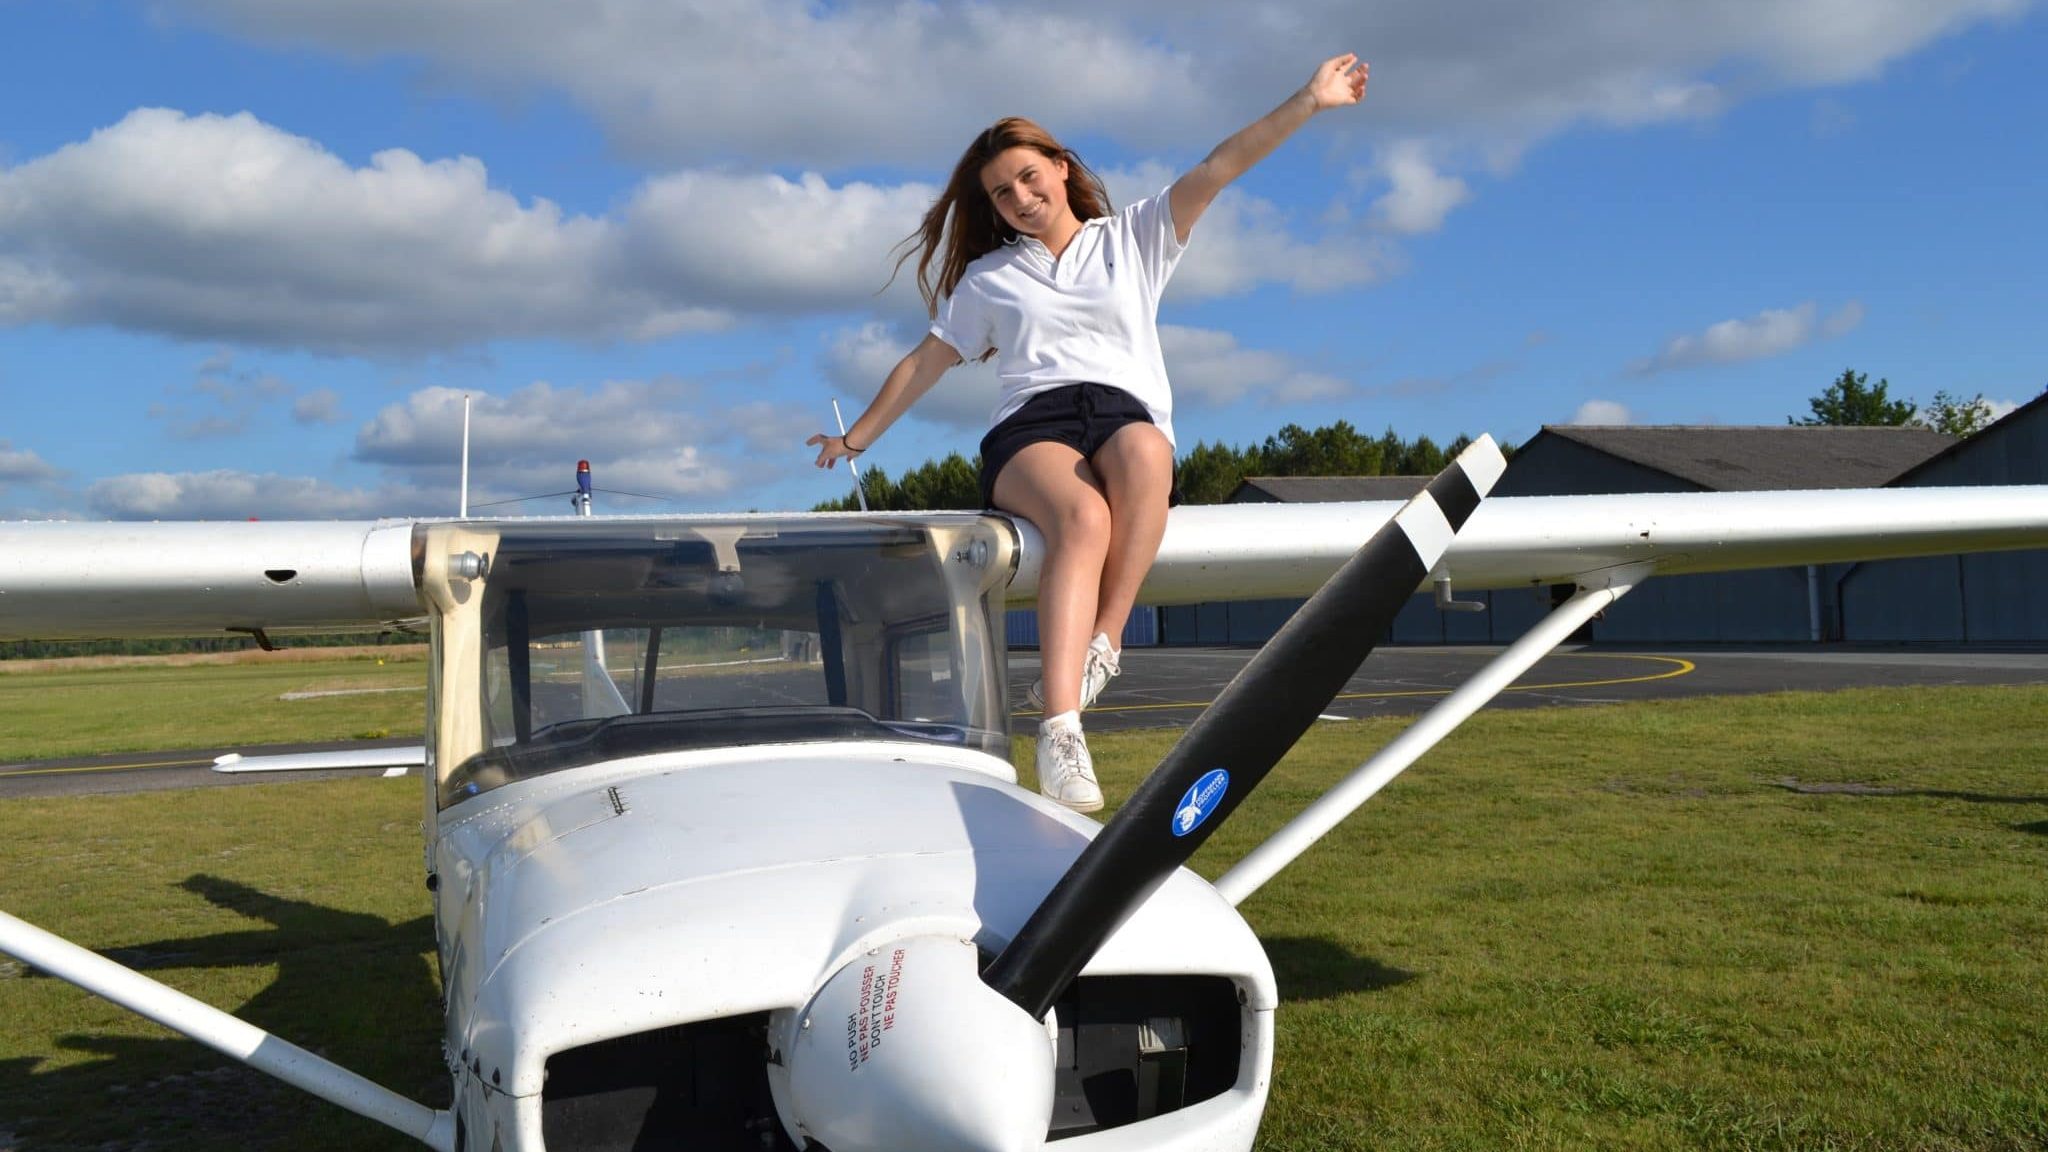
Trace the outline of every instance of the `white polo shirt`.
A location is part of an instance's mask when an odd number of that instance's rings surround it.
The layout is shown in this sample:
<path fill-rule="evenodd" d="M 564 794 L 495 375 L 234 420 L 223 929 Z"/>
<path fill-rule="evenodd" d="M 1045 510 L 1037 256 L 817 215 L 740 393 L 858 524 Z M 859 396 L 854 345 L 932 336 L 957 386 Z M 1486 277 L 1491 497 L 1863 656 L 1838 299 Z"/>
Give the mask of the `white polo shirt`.
<path fill-rule="evenodd" d="M 1171 397 L 1155 321 L 1160 295 L 1185 249 L 1175 234 L 1166 189 L 1111 216 L 1086 221 L 1057 261 L 1040 241 L 1023 237 L 973 261 L 950 296 L 942 300 L 931 332 L 970 362 L 994 347 L 1001 391 L 990 425 L 1001 422 L 1034 395 L 1061 386 L 1093 381 L 1123 389 L 1137 398 L 1172 444 Z"/>

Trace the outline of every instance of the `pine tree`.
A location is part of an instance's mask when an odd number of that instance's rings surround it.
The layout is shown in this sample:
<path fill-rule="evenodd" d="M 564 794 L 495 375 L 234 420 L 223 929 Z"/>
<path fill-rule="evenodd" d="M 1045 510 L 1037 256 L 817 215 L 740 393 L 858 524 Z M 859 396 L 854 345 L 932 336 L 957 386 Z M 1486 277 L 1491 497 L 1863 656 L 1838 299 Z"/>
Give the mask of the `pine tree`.
<path fill-rule="evenodd" d="M 1820 395 L 1810 399 L 1811 416 L 1798 420 L 1788 417 L 1788 423 L 1809 426 L 1897 426 L 1907 424 L 1914 418 L 1915 406 L 1910 400 L 1893 401 L 1888 398 L 1888 380 L 1882 379 L 1874 386 L 1867 385 L 1867 374 L 1856 373 L 1853 369 L 1847 369 Z"/>

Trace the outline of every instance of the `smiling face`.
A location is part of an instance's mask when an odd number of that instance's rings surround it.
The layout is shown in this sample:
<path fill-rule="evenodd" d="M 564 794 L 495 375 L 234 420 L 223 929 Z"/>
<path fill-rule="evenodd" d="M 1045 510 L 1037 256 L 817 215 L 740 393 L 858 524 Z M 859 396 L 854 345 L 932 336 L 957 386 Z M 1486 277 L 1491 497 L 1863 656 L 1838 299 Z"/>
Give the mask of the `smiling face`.
<path fill-rule="evenodd" d="M 1033 148 L 1021 146 L 1004 149 L 981 168 L 981 183 L 1000 218 L 1019 234 L 1041 238 L 1076 225 L 1067 195 L 1068 163 L 1062 159 L 1054 159 Z"/>

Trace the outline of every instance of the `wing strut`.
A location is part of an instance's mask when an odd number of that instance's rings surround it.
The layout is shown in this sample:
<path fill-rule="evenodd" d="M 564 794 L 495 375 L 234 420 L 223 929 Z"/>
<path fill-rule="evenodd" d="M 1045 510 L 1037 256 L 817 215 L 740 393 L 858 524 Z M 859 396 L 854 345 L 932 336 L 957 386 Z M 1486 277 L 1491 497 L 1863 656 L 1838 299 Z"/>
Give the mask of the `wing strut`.
<path fill-rule="evenodd" d="M 188 995 L 6 913 L 0 911 L 0 950 L 314 1095 L 415 1138 L 440 1152 L 453 1152 L 454 1122 L 451 1112 L 430 1109 Z"/>
<path fill-rule="evenodd" d="M 1415 723 L 1236 864 L 1215 883 L 1216 889 L 1235 906 L 1326 834 L 1597 613 L 1621 597 L 1650 575 L 1649 565 L 1635 565 L 1608 573 L 1604 587 L 1583 587 Z"/>

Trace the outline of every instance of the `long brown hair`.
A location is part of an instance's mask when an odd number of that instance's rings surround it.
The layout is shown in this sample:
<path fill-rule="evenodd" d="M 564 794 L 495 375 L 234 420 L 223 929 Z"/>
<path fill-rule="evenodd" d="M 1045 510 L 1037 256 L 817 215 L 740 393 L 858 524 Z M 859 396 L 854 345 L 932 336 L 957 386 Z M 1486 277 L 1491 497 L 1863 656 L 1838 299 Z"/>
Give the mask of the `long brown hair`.
<path fill-rule="evenodd" d="M 961 155 L 944 191 L 925 214 L 921 226 L 897 246 L 902 251 L 890 280 L 914 254 L 917 258 L 917 282 L 930 316 L 936 319 L 939 299 L 951 295 L 972 261 L 1014 239 L 1016 234 L 1000 216 L 980 182 L 981 169 L 1003 151 L 1015 147 L 1028 147 L 1055 161 L 1064 160 L 1070 167 L 1065 189 L 1075 217 L 1082 222 L 1109 214 L 1110 200 L 1101 179 L 1074 154 L 1033 121 L 1022 117 L 1005 117 L 980 133 Z M 931 267 L 942 249 L 935 281 Z"/>

